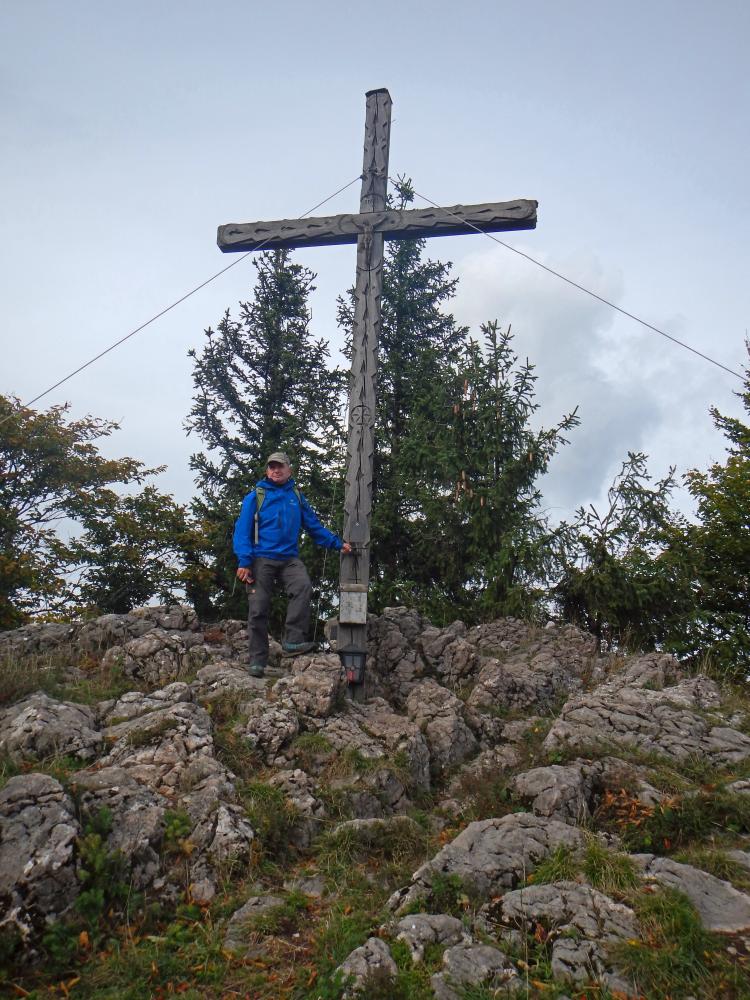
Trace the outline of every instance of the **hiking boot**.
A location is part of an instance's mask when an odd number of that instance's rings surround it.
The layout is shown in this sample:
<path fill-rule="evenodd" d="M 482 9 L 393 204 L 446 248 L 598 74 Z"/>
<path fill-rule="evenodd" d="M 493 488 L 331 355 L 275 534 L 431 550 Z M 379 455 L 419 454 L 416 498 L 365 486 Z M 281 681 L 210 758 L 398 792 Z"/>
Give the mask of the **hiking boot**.
<path fill-rule="evenodd" d="M 312 642 L 291 643 L 285 642 L 282 647 L 282 655 L 286 657 L 292 657 L 313 651 L 315 644 Z"/>
<path fill-rule="evenodd" d="M 265 666 L 261 664 L 251 664 L 248 669 L 250 676 L 257 678 L 263 678 L 265 674 Z"/>

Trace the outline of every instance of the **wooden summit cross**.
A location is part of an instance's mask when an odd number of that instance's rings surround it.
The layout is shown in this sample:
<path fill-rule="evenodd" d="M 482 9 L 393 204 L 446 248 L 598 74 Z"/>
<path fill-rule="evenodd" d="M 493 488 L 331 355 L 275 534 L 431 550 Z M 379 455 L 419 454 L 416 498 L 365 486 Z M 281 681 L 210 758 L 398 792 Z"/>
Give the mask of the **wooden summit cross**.
<path fill-rule="evenodd" d="M 348 456 L 343 537 L 352 543 L 353 555 L 341 557 L 339 624 L 337 646 L 351 684 L 362 682 L 367 649 L 366 638 L 367 598 L 374 448 L 375 386 L 378 339 L 380 330 L 384 239 L 396 240 L 467 233 L 535 229 L 537 201 L 529 200 L 414 210 L 386 210 L 391 110 L 391 97 L 385 88 L 366 93 L 366 119 L 360 212 L 355 214 L 219 226 L 218 245 L 224 253 L 357 243 L 357 262 L 348 427 Z"/>

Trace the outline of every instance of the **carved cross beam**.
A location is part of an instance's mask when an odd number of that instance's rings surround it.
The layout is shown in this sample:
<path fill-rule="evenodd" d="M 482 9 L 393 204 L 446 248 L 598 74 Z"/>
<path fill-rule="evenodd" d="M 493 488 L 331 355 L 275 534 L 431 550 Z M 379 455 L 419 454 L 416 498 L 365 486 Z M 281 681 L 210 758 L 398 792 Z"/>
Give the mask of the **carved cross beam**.
<path fill-rule="evenodd" d="M 351 683 L 361 685 L 367 649 L 367 602 L 376 402 L 375 381 L 380 328 L 384 241 L 472 233 L 533 229 L 536 225 L 537 202 L 532 200 L 413 210 L 386 210 L 391 110 L 391 98 L 386 88 L 367 92 L 363 170 L 359 213 L 320 218 L 223 225 L 218 229 L 218 244 L 223 253 L 357 243 L 357 255 L 348 428 L 348 452 L 343 535 L 354 547 L 353 555 L 341 557 L 340 578 L 341 597 L 337 646 Z"/>
<path fill-rule="evenodd" d="M 221 225 L 218 231 L 218 246 L 224 252 L 238 252 L 259 249 L 276 249 L 351 244 L 368 231 L 381 232 L 385 240 L 398 240 L 474 233 L 533 229 L 536 225 L 537 201 L 523 199 L 510 202 L 409 210 L 395 210 L 293 220 Z"/>

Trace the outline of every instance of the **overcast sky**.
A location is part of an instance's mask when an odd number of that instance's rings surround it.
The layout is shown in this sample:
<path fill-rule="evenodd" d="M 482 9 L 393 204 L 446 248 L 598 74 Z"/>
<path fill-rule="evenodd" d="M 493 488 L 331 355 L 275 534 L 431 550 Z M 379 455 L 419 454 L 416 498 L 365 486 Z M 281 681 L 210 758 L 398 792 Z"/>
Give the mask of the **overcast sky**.
<path fill-rule="evenodd" d="M 0 6 L 3 155 L 1 273 L 4 326 L 0 392 L 30 399 L 231 261 L 214 244 L 219 223 L 297 217 L 361 172 L 365 90 L 387 86 L 394 101 L 390 173 L 410 175 L 418 191 L 442 205 L 533 197 L 540 202 L 538 229 L 501 238 L 739 372 L 748 360 L 743 343 L 750 321 L 748 267 L 748 49 L 750 6 L 743 0 L 631 0 L 627 3 L 544 0 L 313 2 L 86 0 L 5 0 Z M 460 284 L 453 312 L 476 331 L 486 318 L 512 324 L 517 352 L 537 365 L 541 418 L 549 424 L 577 405 L 582 421 L 545 483 L 546 504 L 558 516 L 598 498 L 628 450 L 646 450 L 655 477 L 675 463 L 680 471 L 723 458 L 724 443 L 707 414 L 710 404 L 739 415 L 741 382 L 625 318 L 478 234 L 430 241 L 429 255 L 453 262 Z M 123 423 L 105 451 L 169 466 L 159 485 L 184 502 L 193 492 L 188 457 L 200 444 L 181 429 L 191 401 L 190 347 L 201 348 L 204 329 L 251 294 L 253 269 L 248 259 L 36 405 L 70 402 L 74 416 L 89 413 Z M 318 273 L 311 329 L 337 347 L 343 339 L 335 324 L 336 297 L 354 281 L 354 248 L 342 247 L 299 251 L 297 259 Z M 323 214 L 358 210 L 357 184 L 325 207 Z"/>

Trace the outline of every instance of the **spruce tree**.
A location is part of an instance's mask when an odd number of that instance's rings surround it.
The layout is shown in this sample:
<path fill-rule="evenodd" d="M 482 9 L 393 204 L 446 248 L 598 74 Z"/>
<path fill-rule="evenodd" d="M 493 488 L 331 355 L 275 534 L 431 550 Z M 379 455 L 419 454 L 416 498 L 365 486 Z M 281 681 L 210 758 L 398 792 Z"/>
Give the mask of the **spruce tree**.
<path fill-rule="evenodd" d="M 686 475 L 688 487 L 697 503 L 698 522 L 683 539 L 698 566 L 694 578 L 696 593 L 696 609 L 694 615 L 673 632 L 668 644 L 681 653 L 709 656 L 725 673 L 740 681 L 746 681 L 750 672 L 750 426 L 739 419 L 722 415 L 715 406 L 710 410 L 716 427 L 722 431 L 728 443 L 726 461 L 714 463 L 705 473 L 694 469 Z M 736 394 L 742 401 L 746 411 L 750 416 L 750 363 L 745 371 L 744 390 Z"/>
<path fill-rule="evenodd" d="M 462 349 L 444 424 L 438 430 L 446 446 L 439 450 L 442 490 L 433 492 L 435 536 L 425 542 L 441 554 L 444 593 L 466 620 L 531 613 L 541 599 L 543 582 L 551 552 L 552 533 L 541 511 L 541 492 L 538 484 L 558 448 L 567 442 L 566 433 L 579 423 L 575 410 L 549 429 L 532 430 L 531 423 L 536 412 L 534 367 L 527 361 L 520 365 L 513 349 L 511 330 L 501 331 L 497 320 L 482 324 L 483 344 L 469 337 Z"/>
<path fill-rule="evenodd" d="M 262 474 L 268 453 L 280 449 L 288 451 L 305 494 L 325 518 L 340 475 L 342 433 L 340 422 L 344 373 L 330 367 L 328 342 L 311 336 L 308 297 L 315 277 L 308 269 L 292 262 L 289 250 L 261 254 L 254 263 L 257 275 L 253 300 L 240 303 L 239 319 L 233 319 L 228 309 L 215 329 L 206 329 L 203 350 L 189 352 L 194 361 L 194 401 L 185 426 L 201 438 L 206 450 L 194 454 L 190 460 L 201 495 L 192 504 L 206 541 L 204 550 L 189 553 L 194 575 L 187 592 L 202 616 L 221 615 L 244 616 L 244 598 L 235 582 L 236 561 L 232 549 L 232 531 L 243 498 Z M 314 577 L 318 564 L 309 567 Z"/>
<path fill-rule="evenodd" d="M 548 430 L 532 431 L 529 424 L 535 411 L 533 366 L 517 366 L 509 332 L 501 334 L 495 322 L 483 326 L 484 346 L 473 341 L 448 310 L 458 280 L 451 277 L 452 265 L 425 259 L 426 240 L 389 242 L 385 253 L 379 362 L 373 517 L 371 536 L 371 605 L 375 611 L 388 603 L 414 604 L 437 621 L 528 611 L 538 595 L 550 550 L 550 532 L 539 511 L 540 493 L 536 484 L 568 430 L 578 422 L 574 412 Z M 400 180 L 392 207 L 402 208 L 414 198 L 410 181 Z M 353 317 L 352 296 L 339 302 L 339 323 L 350 330 Z"/>

